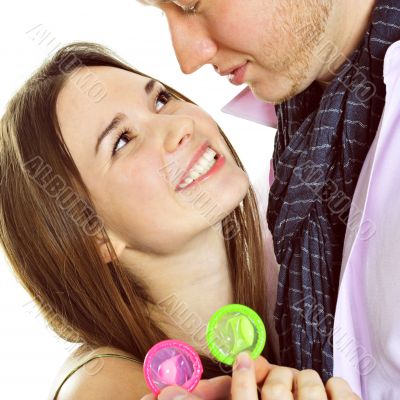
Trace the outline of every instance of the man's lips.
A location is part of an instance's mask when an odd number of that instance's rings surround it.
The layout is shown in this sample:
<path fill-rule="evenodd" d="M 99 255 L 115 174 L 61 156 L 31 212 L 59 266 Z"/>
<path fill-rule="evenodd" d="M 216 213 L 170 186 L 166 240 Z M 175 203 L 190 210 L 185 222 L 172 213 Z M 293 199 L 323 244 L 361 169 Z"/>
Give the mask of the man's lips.
<path fill-rule="evenodd" d="M 246 62 L 241 64 L 237 66 L 224 71 L 219 74 L 223 76 L 229 75 L 229 81 L 233 84 L 237 85 L 241 85 L 245 80 L 245 76 L 247 68 L 248 62 L 247 60 Z"/>
<path fill-rule="evenodd" d="M 247 64 L 247 61 L 241 64 L 237 65 L 234 67 L 224 70 L 218 73 L 222 76 L 230 75 L 231 74 L 238 69 Z"/>

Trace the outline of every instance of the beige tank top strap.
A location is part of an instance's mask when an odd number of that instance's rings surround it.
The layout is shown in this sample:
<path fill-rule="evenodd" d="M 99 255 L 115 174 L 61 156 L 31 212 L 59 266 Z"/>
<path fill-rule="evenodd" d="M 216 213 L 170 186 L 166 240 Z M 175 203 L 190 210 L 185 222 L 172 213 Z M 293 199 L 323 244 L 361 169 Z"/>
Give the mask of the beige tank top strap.
<path fill-rule="evenodd" d="M 135 358 L 123 355 L 117 354 L 107 353 L 105 354 L 98 354 L 91 357 L 80 364 L 68 373 L 59 386 L 53 398 L 53 400 L 57 400 L 57 397 L 64 383 L 79 369 L 91 361 L 97 358 L 108 357 L 114 357 L 126 359 L 135 362 L 139 364 L 143 364 L 142 363 L 135 359 Z"/>

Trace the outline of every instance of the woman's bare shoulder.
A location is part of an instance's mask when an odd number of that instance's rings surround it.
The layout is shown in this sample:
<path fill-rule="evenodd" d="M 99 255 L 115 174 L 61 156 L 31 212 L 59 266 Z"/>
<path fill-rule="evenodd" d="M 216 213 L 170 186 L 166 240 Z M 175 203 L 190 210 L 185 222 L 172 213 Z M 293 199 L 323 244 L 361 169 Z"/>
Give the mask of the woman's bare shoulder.
<path fill-rule="evenodd" d="M 68 400 L 115 399 L 128 400 L 139 399 L 149 392 L 145 383 L 142 370 L 142 365 L 133 361 L 117 357 L 94 357 L 100 354 L 116 354 L 131 357 L 133 355 L 112 347 L 102 347 L 94 349 L 90 349 L 86 347 L 80 347 L 69 356 L 62 365 L 54 381 L 49 399 L 53 400 L 56 390 L 68 374 L 87 360 L 94 358 L 71 375 L 62 386 L 56 400 Z"/>

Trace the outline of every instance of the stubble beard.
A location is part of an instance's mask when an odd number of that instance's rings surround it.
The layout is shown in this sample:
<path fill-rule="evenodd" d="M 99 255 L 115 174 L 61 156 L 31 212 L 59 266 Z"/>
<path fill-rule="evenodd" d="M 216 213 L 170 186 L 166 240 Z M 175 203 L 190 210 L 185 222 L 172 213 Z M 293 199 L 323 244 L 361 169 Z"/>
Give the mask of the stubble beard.
<path fill-rule="evenodd" d="M 267 69 L 287 79 L 288 83 L 289 81 L 287 92 L 273 102 L 279 104 L 288 100 L 304 90 L 305 81 L 310 78 L 310 71 L 315 53 L 318 46 L 323 39 L 327 24 L 333 5 L 333 0 L 277 0 L 276 19 L 277 38 L 281 38 L 280 42 L 276 40 L 274 45 L 278 48 L 276 52 L 276 57 L 271 64 L 271 55 L 270 51 L 264 53 L 263 57 L 268 66 Z M 279 46 L 283 39 L 287 46 Z"/>

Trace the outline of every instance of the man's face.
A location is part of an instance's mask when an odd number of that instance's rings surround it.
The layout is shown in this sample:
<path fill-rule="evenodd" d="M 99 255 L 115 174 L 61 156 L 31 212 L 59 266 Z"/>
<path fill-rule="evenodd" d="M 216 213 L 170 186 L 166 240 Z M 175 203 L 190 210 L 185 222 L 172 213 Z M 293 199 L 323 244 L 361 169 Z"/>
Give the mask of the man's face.
<path fill-rule="evenodd" d="M 228 76 L 233 84 L 248 84 L 256 96 L 269 102 L 280 103 L 302 91 L 314 81 L 321 72 L 323 61 L 317 53 L 325 34 L 332 9 L 332 0 L 177 0 L 139 0 L 143 3 L 154 5 L 162 9 L 167 17 L 173 43 L 177 58 L 184 73 L 191 73 L 206 64 L 212 64 L 219 74 Z"/>

